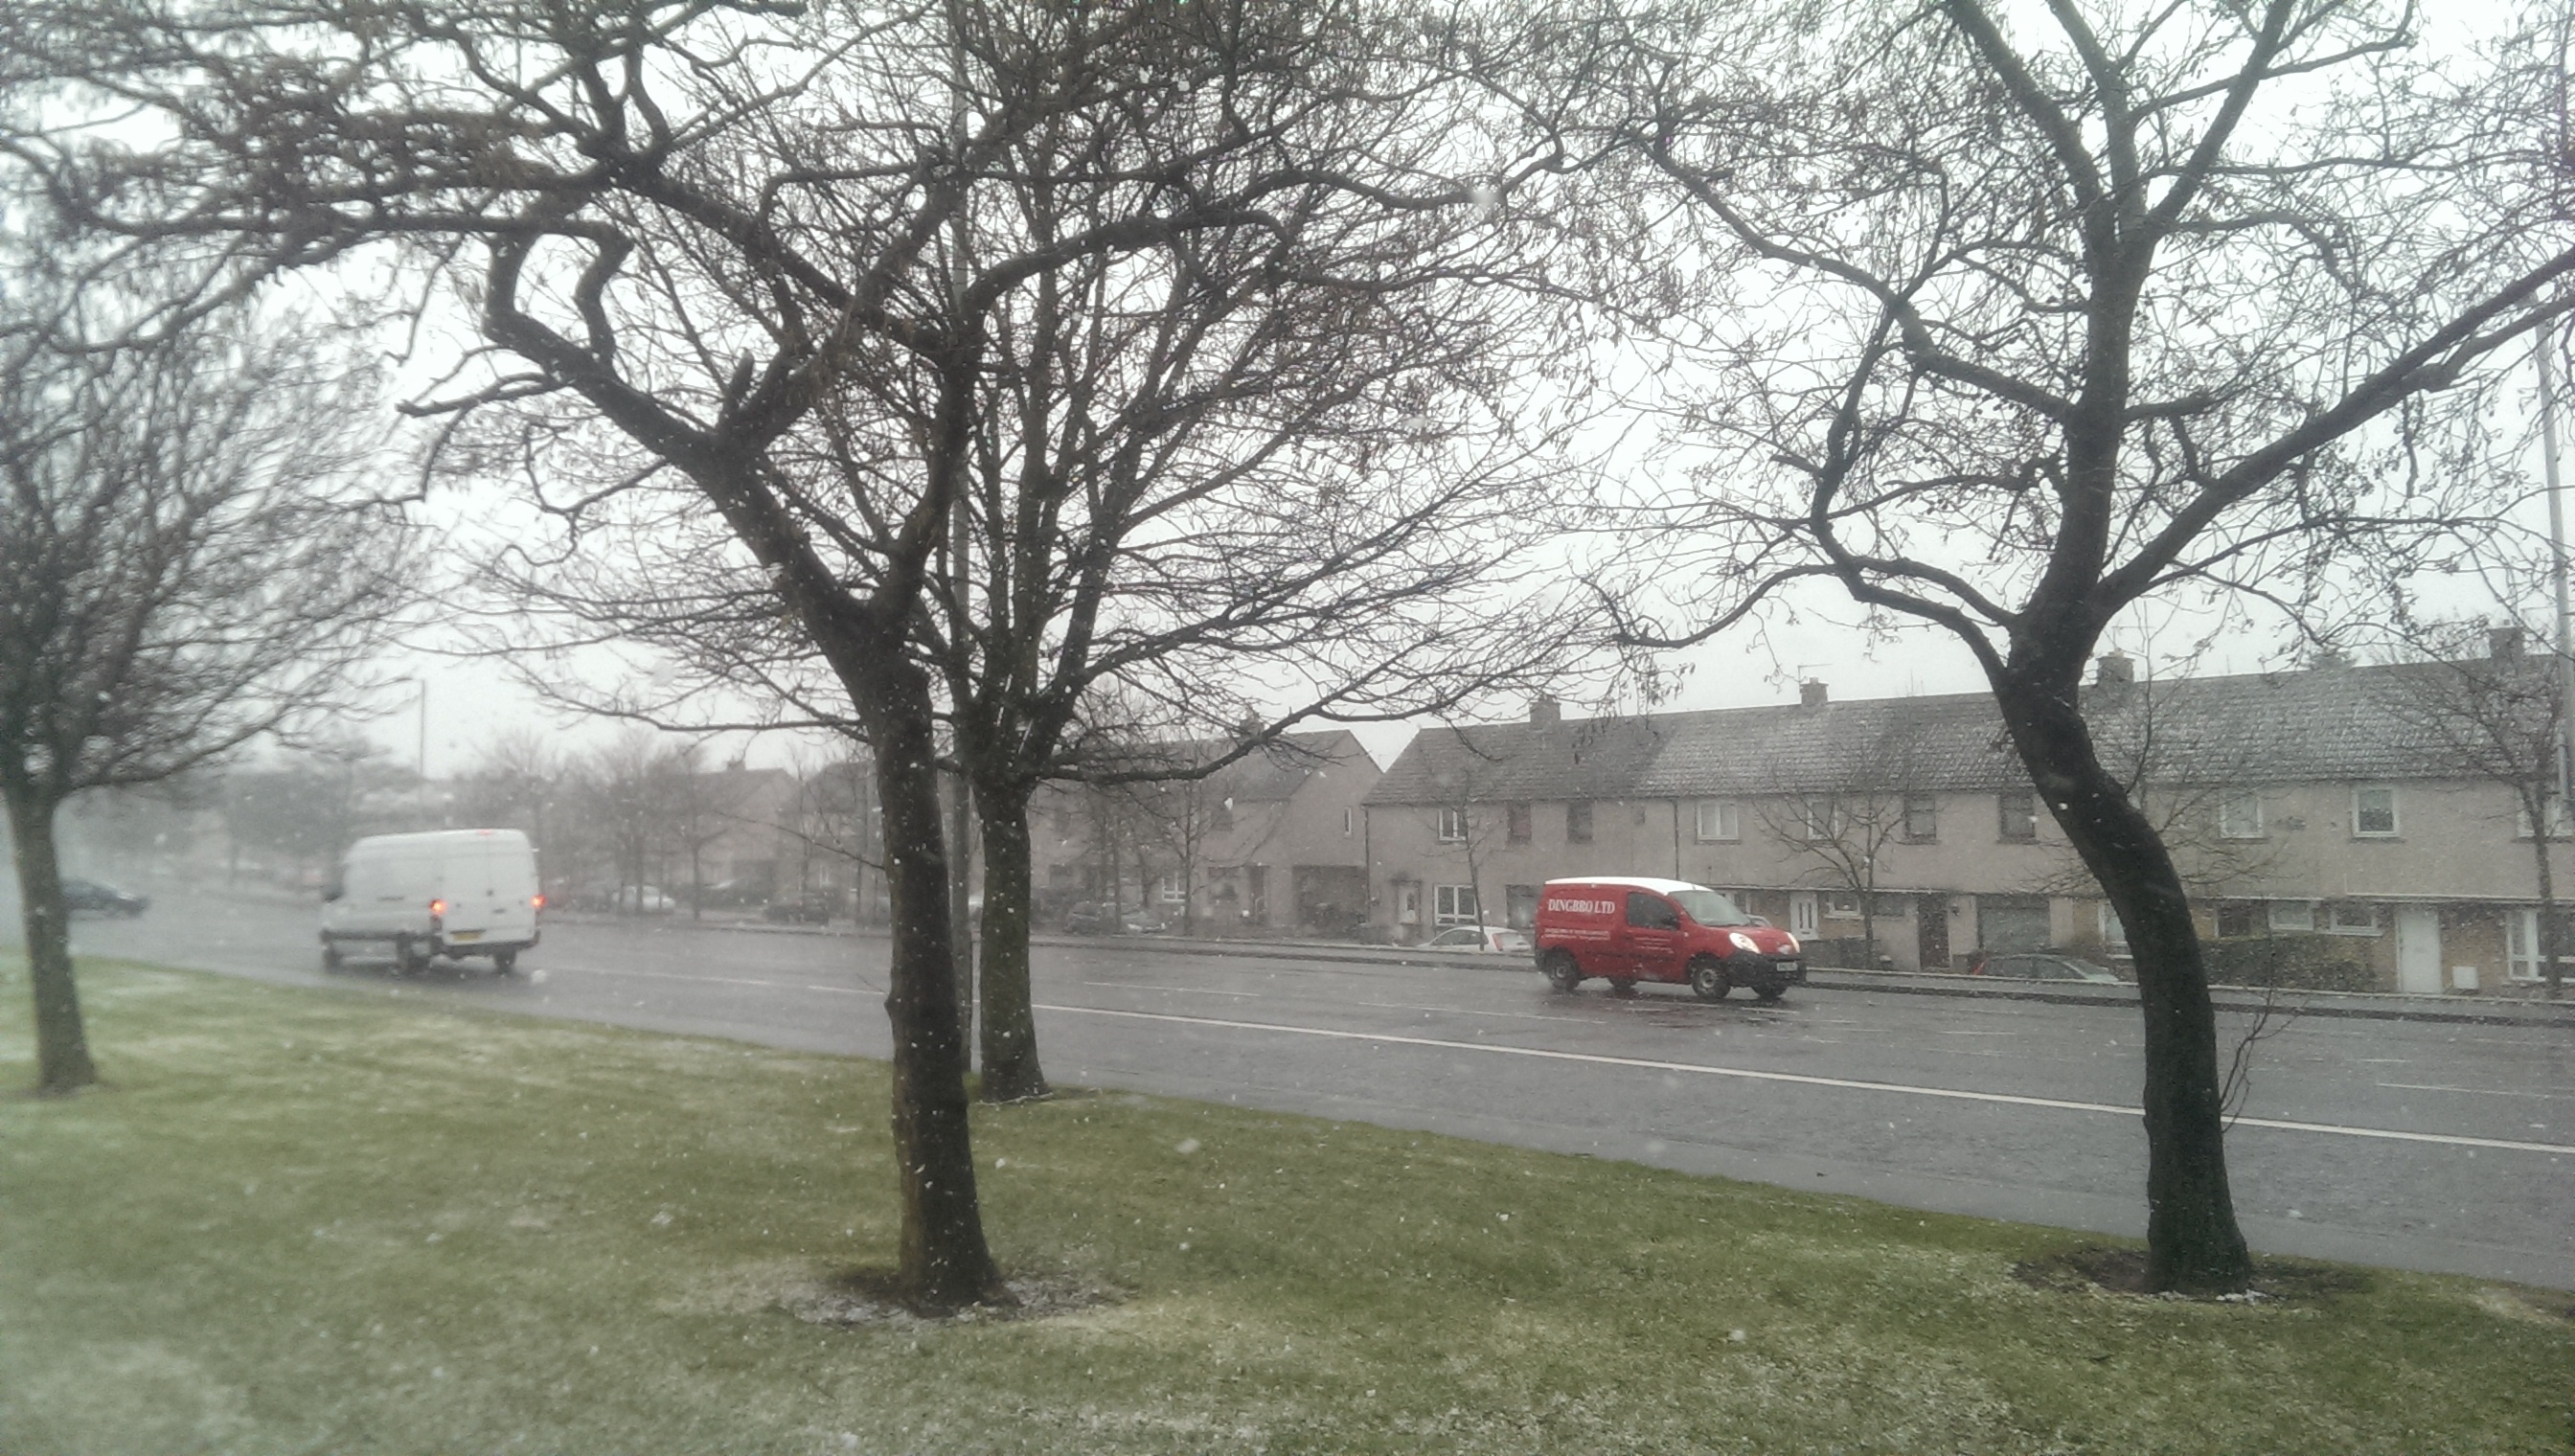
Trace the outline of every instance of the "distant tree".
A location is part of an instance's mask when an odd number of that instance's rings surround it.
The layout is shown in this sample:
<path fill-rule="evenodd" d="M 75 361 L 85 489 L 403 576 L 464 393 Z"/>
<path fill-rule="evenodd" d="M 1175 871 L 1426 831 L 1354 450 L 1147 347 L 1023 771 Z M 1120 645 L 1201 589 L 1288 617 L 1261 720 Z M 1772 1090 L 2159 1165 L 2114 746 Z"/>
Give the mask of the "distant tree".
<path fill-rule="evenodd" d="M 392 762 L 378 745 L 354 738 L 318 743 L 307 749 L 281 754 L 266 764 L 236 768 L 223 776 L 220 807 L 227 834 L 235 844 L 284 857 L 303 867 L 332 864 L 356 837 L 370 830 L 369 811 L 397 792 L 417 787 L 414 770 Z"/>
<path fill-rule="evenodd" d="M 96 1081 L 74 980 L 54 833 L 57 811 L 74 793 L 161 781 L 340 705 L 405 597 L 409 571 L 400 514 L 369 499 L 358 423 L 367 417 L 363 372 L 343 371 L 322 343 L 238 313 L 147 341 L 121 338 L 116 279 L 66 279 L 20 251 L 0 314 L 0 789 L 12 830 L 35 1004 L 40 1089 L 67 1093 Z"/>
<path fill-rule="evenodd" d="M 2400 648 L 2418 661 L 2389 676 L 2385 710 L 2423 741 L 2449 770 L 2506 788 L 2515 803 L 2516 828 L 2530 843 L 2538 911 L 2535 944 L 2550 998 L 2562 995 L 2568 935 L 2559 904 L 2554 849 L 2570 839 L 2566 719 L 2566 664 L 2554 653 L 2527 650 L 2532 635 L 2522 623 L 2478 621 L 2402 624 L 2397 633 Z"/>
<path fill-rule="evenodd" d="M 1804 792 L 1782 797 L 1756 798 L 1754 809 L 1772 840 L 1806 866 L 1814 882 L 1851 894 L 1859 905 L 1859 964 L 1877 967 L 1877 880 L 1888 845 L 1905 838 L 1905 810 L 1928 780 L 1921 744 L 1921 726 L 1897 714 L 1879 734 Z"/>

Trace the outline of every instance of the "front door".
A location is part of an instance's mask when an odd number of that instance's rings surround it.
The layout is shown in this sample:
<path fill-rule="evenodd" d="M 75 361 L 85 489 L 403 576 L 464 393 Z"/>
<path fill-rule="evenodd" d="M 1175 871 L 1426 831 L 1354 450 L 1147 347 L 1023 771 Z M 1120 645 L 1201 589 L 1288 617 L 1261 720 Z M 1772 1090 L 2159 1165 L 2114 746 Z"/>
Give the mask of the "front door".
<path fill-rule="evenodd" d="M 1811 891 L 1793 891 L 1789 897 L 1789 927 L 1792 933 L 1802 940 L 1817 937 L 1819 923 L 1817 895 Z"/>
<path fill-rule="evenodd" d="M 1916 905 L 1918 968 L 1924 971 L 1945 971 L 1951 968 L 1948 929 L 1948 903 L 1946 895 L 1926 894 L 1919 897 Z"/>
<path fill-rule="evenodd" d="M 2443 990 L 2438 909 L 2432 906 L 2402 904 L 2396 908 L 2396 929 L 2399 990 L 2404 993 L 2437 994 Z"/>

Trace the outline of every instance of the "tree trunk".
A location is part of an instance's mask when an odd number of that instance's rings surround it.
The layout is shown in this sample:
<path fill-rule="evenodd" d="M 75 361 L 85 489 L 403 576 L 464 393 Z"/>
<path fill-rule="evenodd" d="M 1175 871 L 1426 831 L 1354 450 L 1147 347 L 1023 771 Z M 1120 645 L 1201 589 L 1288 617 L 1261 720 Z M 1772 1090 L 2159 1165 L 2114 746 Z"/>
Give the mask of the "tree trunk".
<path fill-rule="evenodd" d="M 87 1044 L 68 941 L 68 920 L 54 835 L 55 803 L 32 789 L 11 785 L 6 792 L 22 906 L 23 931 L 33 994 L 40 1094 L 66 1094 L 94 1084 L 98 1078 Z"/>
<path fill-rule="evenodd" d="M 982 1098 L 991 1103 L 1047 1097 L 1051 1092 L 1039 1061 L 1032 1001 L 1030 934 L 1033 924 L 1033 858 L 1028 825 L 1029 792 L 979 783 L 974 794 L 983 836 L 985 901 L 982 914 L 981 981 Z"/>
<path fill-rule="evenodd" d="M 948 844 L 950 853 L 949 900 L 961 1050 L 972 1046 L 976 972 L 975 925 L 972 903 L 975 811 L 974 790 L 963 774 L 950 777 L 946 783 L 951 792 Z"/>
<path fill-rule="evenodd" d="M 2197 932 L 2177 869 L 2157 832 L 2100 762 L 2072 692 L 2005 684 L 1996 695 L 2017 748 L 2039 792 L 2121 917 L 2135 962 L 2144 1024 L 2145 1074 L 2143 1109 L 2148 1145 L 2148 1285 L 2153 1291 L 2232 1292 L 2247 1287 L 2252 1263 L 2233 1211 L 2224 1150 L 2224 1120 L 2213 1011 Z"/>
<path fill-rule="evenodd" d="M 903 658 L 901 643 L 857 644 L 837 662 L 856 702 L 865 705 L 877 761 L 892 915 L 892 962 L 887 1007 L 893 1035 L 893 1125 L 902 1197 L 899 1279 L 908 1297 L 926 1308 L 952 1308 L 1006 1295 L 982 1229 L 970 1136 L 964 1043 L 960 1027 L 949 917 L 949 879 L 929 690 L 921 671 Z"/>

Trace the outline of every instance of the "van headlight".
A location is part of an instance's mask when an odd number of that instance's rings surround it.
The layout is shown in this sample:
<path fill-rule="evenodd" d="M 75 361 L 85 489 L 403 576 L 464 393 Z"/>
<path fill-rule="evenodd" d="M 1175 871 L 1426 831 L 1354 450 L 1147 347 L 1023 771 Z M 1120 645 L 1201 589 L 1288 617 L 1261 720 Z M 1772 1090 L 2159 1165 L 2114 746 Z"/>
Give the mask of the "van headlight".
<path fill-rule="evenodd" d="M 1738 949 L 1748 953 L 1759 954 L 1759 948 L 1752 938 L 1738 931 L 1730 931 L 1728 937 L 1732 944 Z"/>

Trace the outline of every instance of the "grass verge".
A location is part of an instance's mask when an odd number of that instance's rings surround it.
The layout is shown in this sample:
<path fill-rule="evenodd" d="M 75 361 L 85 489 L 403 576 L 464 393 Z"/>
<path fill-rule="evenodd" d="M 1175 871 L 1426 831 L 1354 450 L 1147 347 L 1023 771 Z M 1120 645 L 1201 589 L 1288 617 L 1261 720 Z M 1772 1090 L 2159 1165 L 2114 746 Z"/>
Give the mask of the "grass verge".
<path fill-rule="evenodd" d="M 1012 1273 L 1049 1292 L 1106 1291 L 1110 1302 L 1008 1321 L 812 1323 L 852 1270 L 885 1263 L 894 1243 L 883 1065 L 92 962 L 83 980 L 108 1089 L 69 1100 L 0 1100 L 0 1452 L 2560 1452 L 2575 1450 L 2575 1325 L 2558 1297 L 2462 1279 L 2332 1270 L 2271 1305 L 2159 1301 L 2103 1293 L 2077 1277 L 2079 1236 L 1364 1126 L 1112 1093 L 977 1113 L 987 1226 Z M 32 1082 L 24 972 L 0 965 L 0 1087 Z"/>

